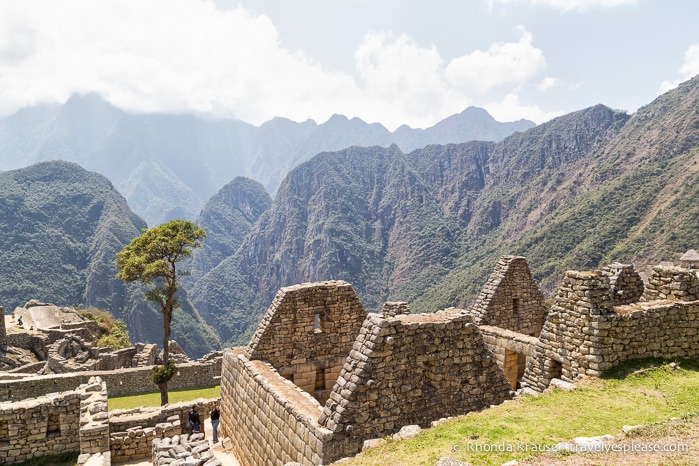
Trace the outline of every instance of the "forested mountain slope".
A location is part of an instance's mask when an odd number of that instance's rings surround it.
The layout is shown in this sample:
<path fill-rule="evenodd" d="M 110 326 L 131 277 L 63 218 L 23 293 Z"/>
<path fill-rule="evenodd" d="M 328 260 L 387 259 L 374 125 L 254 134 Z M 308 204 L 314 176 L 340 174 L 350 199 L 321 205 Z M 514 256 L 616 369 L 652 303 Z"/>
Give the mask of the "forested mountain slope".
<path fill-rule="evenodd" d="M 115 258 L 117 253 L 146 227 L 145 222 L 131 212 L 125 200 L 104 176 L 89 172 L 75 164 L 66 162 L 44 162 L 26 168 L 0 173 L 0 269 L 0 303 L 9 313 L 32 298 L 67 306 L 92 306 L 109 311 L 126 322 L 132 341 L 162 342 L 162 317 L 152 304 L 146 303 L 143 291 L 137 284 L 127 286 L 116 278 Z M 191 356 L 200 356 L 219 346 L 218 336 L 200 318 L 183 293 L 184 311 L 176 311 L 172 335 Z"/>
<path fill-rule="evenodd" d="M 407 150 L 438 142 L 460 142 L 473 139 L 498 140 L 516 131 L 523 131 L 533 126 L 533 122 L 522 120 L 510 123 L 498 123 L 482 109 L 470 108 L 426 130 L 402 127 L 393 134 L 380 124 L 368 124 L 357 118 L 350 119 L 337 115 L 321 125 L 311 120 L 299 124 L 284 118 L 276 118 L 257 127 L 238 120 L 209 120 L 186 115 L 144 114 L 140 115 L 128 114 L 106 102 L 97 95 L 73 95 L 64 105 L 46 105 L 23 109 L 12 115 L 0 118 L 0 170 L 18 169 L 42 161 L 59 159 L 77 163 L 84 168 L 106 175 L 127 199 L 132 209 L 152 226 L 177 217 L 195 219 L 208 198 L 238 175 L 252 178 L 263 184 L 269 193 L 275 192 L 281 181 L 292 168 L 323 151 L 338 150 L 354 145 L 389 145 L 395 142 Z"/>
<path fill-rule="evenodd" d="M 269 211 L 261 216 L 239 249 L 198 281 L 190 295 L 198 308 L 207 308 L 206 314 L 226 342 L 244 341 L 279 287 L 310 280 L 343 279 L 353 284 L 368 311 L 376 311 L 384 300 L 409 300 L 414 311 L 430 311 L 449 306 L 466 306 L 474 298 L 501 254 L 521 254 L 528 258 L 536 278 L 550 292 L 566 269 L 590 269 L 615 261 L 645 264 L 678 258 L 686 249 L 695 248 L 699 229 L 699 78 L 694 78 L 630 116 L 600 105 L 563 116 L 501 141 L 428 146 L 405 155 L 396 147 L 353 148 L 333 153 L 322 153 L 291 171 L 280 187 Z"/>

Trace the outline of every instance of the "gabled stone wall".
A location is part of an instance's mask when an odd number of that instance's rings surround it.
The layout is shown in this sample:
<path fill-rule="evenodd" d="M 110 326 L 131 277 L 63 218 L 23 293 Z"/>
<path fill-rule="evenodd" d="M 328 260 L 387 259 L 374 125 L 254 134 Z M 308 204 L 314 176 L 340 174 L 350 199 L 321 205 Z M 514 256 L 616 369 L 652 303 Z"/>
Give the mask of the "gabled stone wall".
<path fill-rule="evenodd" d="M 612 301 L 614 306 L 629 304 L 637 302 L 640 300 L 644 292 L 644 286 L 642 278 L 632 265 L 614 263 L 602 268 L 601 271 L 609 277 L 610 287 L 612 294 Z"/>
<path fill-rule="evenodd" d="M 456 308 L 431 314 L 415 314 L 386 319 L 376 315 L 368 316 L 318 421 L 334 433 L 333 439 L 343 443 L 343 455 L 354 455 L 360 450 L 364 440 L 390 435 L 406 425 L 417 424 L 423 427 L 440 418 L 463 414 L 503 402 L 510 397 L 510 386 L 491 353 L 486 347 L 480 332 L 469 316 Z M 334 461 L 340 458 L 324 458 Z"/>
<path fill-rule="evenodd" d="M 503 256 L 496 265 L 487 282 L 482 289 L 472 311 L 474 315 L 474 322 L 478 325 L 489 325 L 529 335 L 538 335 L 545 321 L 547 310 L 543 294 L 534 280 L 525 258 L 517 256 Z"/>
<path fill-rule="evenodd" d="M 388 318 L 371 313 L 355 331 L 357 319 L 364 312 L 349 285 L 341 282 L 323 282 L 286 288 L 279 293 L 249 346 L 227 351 L 224 355 L 221 379 L 221 436 L 230 437 L 235 454 L 243 466 L 264 464 L 277 465 L 293 462 L 309 465 L 327 464 L 360 451 L 364 440 L 389 435 L 410 424 L 428 425 L 439 418 L 463 414 L 500 403 L 511 396 L 510 386 L 470 315 L 461 310 L 452 309 L 431 314 L 403 315 Z M 327 335 L 328 341 L 338 341 L 346 352 L 345 357 L 324 347 L 335 360 L 342 360 L 341 371 L 326 402 L 322 402 L 289 378 L 283 371 L 293 364 L 313 364 L 311 357 L 324 358 L 324 353 L 306 351 L 314 341 L 313 317 L 315 310 L 333 307 L 318 297 L 341 294 L 348 297 L 338 302 L 346 304 L 344 318 L 350 317 L 343 326 L 322 328 L 324 332 L 333 327 L 341 335 Z M 285 338 L 301 343 L 296 354 Z M 337 323 L 342 314 L 327 313 Z M 291 355 L 305 360 L 293 362 Z M 390 306 L 399 310 L 408 306 L 397 306 Z M 270 361 L 283 362 L 278 367 Z"/>
<path fill-rule="evenodd" d="M 251 360 L 262 360 L 271 364 L 282 375 L 293 381 L 296 385 L 315 396 L 322 402 L 326 400 L 366 316 L 366 312 L 351 285 L 341 280 L 302 284 L 280 289 L 246 349 L 246 357 Z"/>
<path fill-rule="evenodd" d="M 271 365 L 259 360 L 250 361 L 245 356 L 243 347 L 224 352 L 221 386 L 221 420 L 219 438 L 230 437 L 236 457 L 242 466 L 274 465 L 281 466 L 289 462 L 297 462 L 306 465 L 330 464 L 329 458 L 340 458 L 333 450 L 332 433 L 317 422 L 323 409 L 316 399 L 279 374 Z"/>

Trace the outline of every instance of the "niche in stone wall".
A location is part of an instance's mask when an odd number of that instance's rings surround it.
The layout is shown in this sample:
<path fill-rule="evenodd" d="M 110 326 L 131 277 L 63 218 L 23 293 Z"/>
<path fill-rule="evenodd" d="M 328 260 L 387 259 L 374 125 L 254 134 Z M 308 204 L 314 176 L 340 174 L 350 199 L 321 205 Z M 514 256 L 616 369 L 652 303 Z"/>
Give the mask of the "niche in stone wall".
<path fill-rule="evenodd" d="M 46 435 L 47 437 L 56 436 L 60 436 L 60 413 L 49 413 L 47 422 Z"/>
<path fill-rule="evenodd" d="M 560 378 L 563 370 L 563 366 L 561 362 L 552 359 L 548 360 L 548 364 L 544 363 L 544 369 L 545 371 L 544 378 L 551 379 L 556 378 Z"/>
<path fill-rule="evenodd" d="M 315 390 L 324 390 L 326 389 L 325 378 L 325 370 L 323 369 L 318 369 L 316 370 L 315 379 Z"/>
<path fill-rule="evenodd" d="M 9 435 L 8 426 L 9 422 L 5 420 L 0 420 L 0 445 L 5 445 L 9 444 Z"/>
<path fill-rule="evenodd" d="M 321 333 L 323 332 L 322 325 L 319 313 L 315 313 L 314 320 L 314 332 L 317 333 Z"/>
<path fill-rule="evenodd" d="M 422 390 L 432 390 L 438 388 L 438 384 L 439 378 L 436 373 L 436 365 L 434 360 L 427 360 L 419 363 L 422 377 Z"/>

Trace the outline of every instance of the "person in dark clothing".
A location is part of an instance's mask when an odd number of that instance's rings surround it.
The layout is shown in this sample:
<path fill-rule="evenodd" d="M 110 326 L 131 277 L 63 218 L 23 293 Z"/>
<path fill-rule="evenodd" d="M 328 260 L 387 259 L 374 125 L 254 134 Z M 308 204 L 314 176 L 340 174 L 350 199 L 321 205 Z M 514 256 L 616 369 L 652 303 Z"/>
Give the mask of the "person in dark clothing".
<path fill-rule="evenodd" d="M 200 433 L 200 419 L 199 414 L 197 410 L 197 406 L 195 403 L 189 413 L 189 424 L 191 424 L 191 433 Z"/>
<path fill-rule="evenodd" d="M 211 407 L 210 416 L 212 426 L 213 438 L 213 442 L 214 444 L 218 442 L 218 438 L 217 431 L 219 424 L 220 415 L 220 411 L 218 406 L 216 402 L 211 403 Z"/>

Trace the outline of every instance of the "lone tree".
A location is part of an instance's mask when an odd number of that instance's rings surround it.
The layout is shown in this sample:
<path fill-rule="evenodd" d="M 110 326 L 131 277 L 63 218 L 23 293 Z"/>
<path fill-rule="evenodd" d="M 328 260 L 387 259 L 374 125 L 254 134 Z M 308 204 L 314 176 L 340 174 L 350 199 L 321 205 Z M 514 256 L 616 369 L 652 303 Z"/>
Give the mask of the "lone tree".
<path fill-rule="evenodd" d="M 192 255 L 192 250 L 201 246 L 202 239 L 206 237 L 206 232 L 192 221 L 176 219 L 142 231 L 141 235 L 135 238 L 117 254 L 116 265 L 118 269 L 117 277 L 127 282 L 139 281 L 148 286 L 155 285 L 146 292 L 147 299 L 158 304 L 164 319 L 163 364 L 153 369 L 153 380 L 160 389 L 162 406 L 168 403 L 167 383 L 175 373 L 175 364 L 169 360 L 169 350 L 170 328 L 174 309 L 180 306 L 175 294 L 178 288 L 178 281 L 182 276 L 187 275 L 190 271 L 177 269 L 177 262 Z"/>

